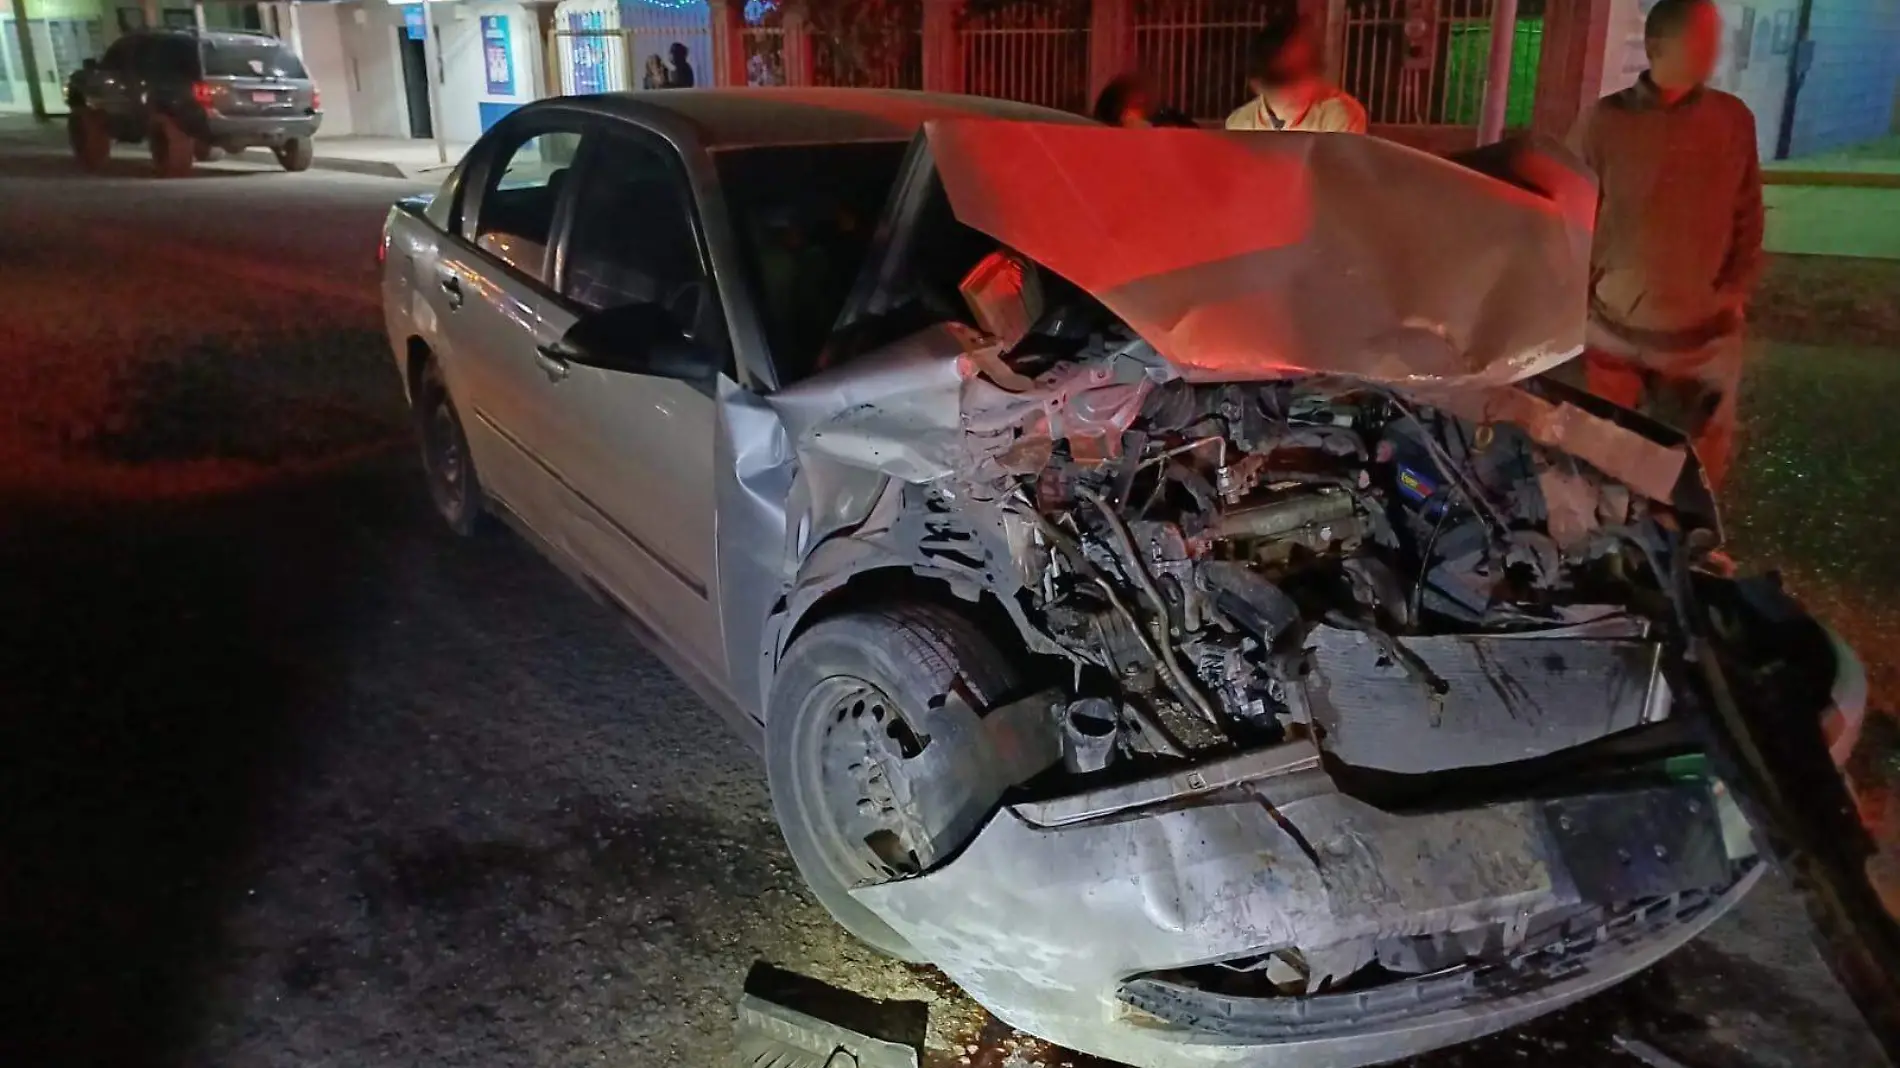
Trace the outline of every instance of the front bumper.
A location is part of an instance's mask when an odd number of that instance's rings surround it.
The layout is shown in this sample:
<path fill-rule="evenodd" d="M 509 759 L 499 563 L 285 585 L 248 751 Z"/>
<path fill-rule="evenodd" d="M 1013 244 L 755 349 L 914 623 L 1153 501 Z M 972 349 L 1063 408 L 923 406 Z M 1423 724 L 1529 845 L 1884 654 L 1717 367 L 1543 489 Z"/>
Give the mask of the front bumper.
<path fill-rule="evenodd" d="M 1740 843 L 1724 843 L 1725 799 L 1698 785 L 1652 785 L 1611 794 L 1509 802 L 1429 813 L 1388 813 L 1335 790 L 1309 746 L 1291 745 L 1092 794 L 1002 808 L 956 860 L 926 875 L 853 892 L 996 1016 L 1027 1032 L 1082 1051 L 1148 1068 L 1224 1065 L 1345 1067 L 1411 1055 L 1516 1025 L 1614 984 L 1675 950 L 1736 902 L 1760 874 Z M 1247 1001 L 1205 996 L 1168 978 L 1207 965 L 1293 948 L 1311 960 L 1351 947 L 1438 936 L 1479 940 L 1615 900 L 1673 902 L 1685 891 L 1697 902 L 1605 942 L 1526 982 L 1487 985 L 1451 1000 L 1420 998 L 1415 1004 L 1286 1026 L 1256 1026 L 1263 1017 L 1287 1021 L 1282 996 L 1249 1026 Z M 1603 833 L 1578 831 L 1580 818 Z"/>

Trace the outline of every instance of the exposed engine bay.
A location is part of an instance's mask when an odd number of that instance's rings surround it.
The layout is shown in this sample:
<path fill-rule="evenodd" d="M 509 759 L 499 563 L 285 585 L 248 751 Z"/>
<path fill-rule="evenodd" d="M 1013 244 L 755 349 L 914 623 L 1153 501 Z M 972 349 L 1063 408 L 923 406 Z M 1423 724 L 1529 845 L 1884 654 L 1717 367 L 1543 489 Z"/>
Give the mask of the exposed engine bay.
<path fill-rule="evenodd" d="M 1523 642 L 1493 642 L 1464 657 L 1443 636 L 1566 634 L 1577 647 L 1568 674 L 1619 672 L 1630 658 L 1603 652 L 1605 645 L 1643 639 L 1671 613 L 1662 566 L 1684 539 L 1674 513 L 1504 423 L 1477 424 L 1372 387 L 1304 381 L 1206 386 L 1170 382 L 1149 392 L 1121 440 L 1098 456 L 1070 441 L 1012 491 L 1014 514 L 1035 523 L 1035 551 L 1025 562 L 1047 632 L 1077 660 L 1100 670 L 1079 689 L 1122 701 L 1126 745 L 1134 752 L 1177 755 L 1223 745 L 1256 745 L 1333 729 L 1323 695 L 1308 697 L 1313 672 L 1342 671 L 1350 658 L 1403 679 L 1393 699 L 1439 723 L 1449 704 L 1470 703 L 1473 679 L 1490 680 L 1493 702 L 1535 712 L 1539 694 L 1522 684 L 1505 685 Z M 1661 718 L 1667 695 L 1638 678 L 1624 726 Z"/>

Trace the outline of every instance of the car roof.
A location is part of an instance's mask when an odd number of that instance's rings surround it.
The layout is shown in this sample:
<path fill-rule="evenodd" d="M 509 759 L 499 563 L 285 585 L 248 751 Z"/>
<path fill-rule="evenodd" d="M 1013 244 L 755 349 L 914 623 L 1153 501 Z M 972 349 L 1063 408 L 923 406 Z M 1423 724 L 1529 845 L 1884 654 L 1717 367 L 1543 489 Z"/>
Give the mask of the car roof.
<path fill-rule="evenodd" d="M 255 42 L 285 43 L 273 35 L 260 31 L 226 29 L 204 30 L 187 27 L 147 27 L 132 31 L 124 36 L 167 37 L 187 38 L 215 43 L 227 43 L 244 41 Z"/>
<path fill-rule="evenodd" d="M 965 95 L 884 89 L 810 88 L 728 88 L 631 91 L 568 99 L 596 109 L 661 126 L 690 126 L 702 148 L 713 149 L 796 144 L 910 140 L 928 120 L 955 118 L 991 118 L 1022 121 L 1080 123 L 1093 121 L 1074 114 L 1024 103 Z"/>

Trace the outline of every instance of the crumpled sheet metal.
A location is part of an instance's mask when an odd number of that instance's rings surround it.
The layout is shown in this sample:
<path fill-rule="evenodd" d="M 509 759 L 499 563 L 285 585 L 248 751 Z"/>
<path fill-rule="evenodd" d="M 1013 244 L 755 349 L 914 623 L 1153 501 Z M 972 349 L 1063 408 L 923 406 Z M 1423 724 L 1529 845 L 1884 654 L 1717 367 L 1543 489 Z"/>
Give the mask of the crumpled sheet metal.
<path fill-rule="evenodd" d="M 1546 371 L 1582 351 L 1592 219 L 1575 190 L 1546 197 L 1460 165 L 1375 138 L 1096 127 L 945 119 L 925 125 L 934 158 L 957 218 L 1070 280 L 1103 302 L 1190 380 L 1225 381 L 1330 372 L 1396 385 L 1507 383 Z M 1559 165 L 1553 171 L 1587 187 L 1587 173 Z"/>
<path fill-rule="evenodd" d="M 1575 901 L 1576 891 L 1546 835 L 1534 800 L 1456 811 L 1399 815 L 1332 792 L 1286 799 L 1267 778 L 1191 804 L 1168 805 L 1083 823 L 1041 828 L 1006 806 L 960 855 L 932 873 L 851 892 L 990 1011 L 1013 1026 L 1069 1048 L 1149 1068 L 1204 1068 L 1216 1065 L 1333 1068 L 1383 1062 L 1510 1027 L 1601 989 L 1658 960 L 1702 929 L 1701 920 L 1634 946 L 1590 971 L 1526 994 L 1349 1032 L 1264 1045 L 1150 1025 L 1127 1015 L 1115 993 L 1130 975 L 1293 945 L 1322 946 L 1365 936 L 1473 929 Z M 1753 882 L 1752 875 L 1705 917 L 1712 921 Z"/>
<path fill-rule="evenodd" d="M 1047 464 L 1055 441 L 1067 440 L 1078 458 L 1109 459 L 1119 454 L 1122 433 L 1133 424 L 1161 369 L 1121 360 L 1077 362 L 1060 366 L 1012 391 L 983 369 L 994 351 L 959 323 L 931 326 L 844 366 L 817 375 L 768 397 L 798 452 L 877 471 L 915 484 L 930 484 L 954 476 L 975 492 L 1010 475 L 1034 474 Z"/>

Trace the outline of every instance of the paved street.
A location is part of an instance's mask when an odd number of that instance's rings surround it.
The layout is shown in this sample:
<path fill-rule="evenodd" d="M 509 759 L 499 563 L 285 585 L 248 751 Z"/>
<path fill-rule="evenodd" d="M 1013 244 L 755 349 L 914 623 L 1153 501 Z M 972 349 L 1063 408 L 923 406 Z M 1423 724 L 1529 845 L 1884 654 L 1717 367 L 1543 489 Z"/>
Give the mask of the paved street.
<path fill-rule="evenodd" d="M 419 184 L 228 163 L 160 183 L 130 158 L 87 178 L 41 137 L 0 138 L 0 822 L 0 1064 L 229 1065 L 250 1068 L 505 1065 L 715 1066 L 730 1063 L 730 1008 L 749 963 L 760 957 L 867 993 L 933 1002 L 931 1065 L 1081 1066 L 1083 1060 L 1010 1035 L 934 976 L 881 960 L 837 931 L 801 887 L 772 822 L 758 760 L 608 614 L 507 534 L 455 541 L 427 510 L 375 298 L 374 242 L 385 206 Z M 1880 708 L 1895 708 L 1900 559 L 1888 546 L 1900 512 L 1900 427 L 1892 417 L 1900 336 L 1852 334 L 1858 349 L 1836 345 L 1830 320 L 1780 311 L 1803 346 L 1776 346 L 1758 374 L 1735 532 L 1747 559 L 1777 562 L 1871 656 Z M 1696 1068 L 1877 1065 L 1879 1055 L 1808 945 L 1804 919 L 1773 883 L 1702 941 L 1637 981 L 1534 1028 L 1422 1061 L 1432 1066 L 1636 1066 L 1613 1036 L 1644 1036 Z"/>

